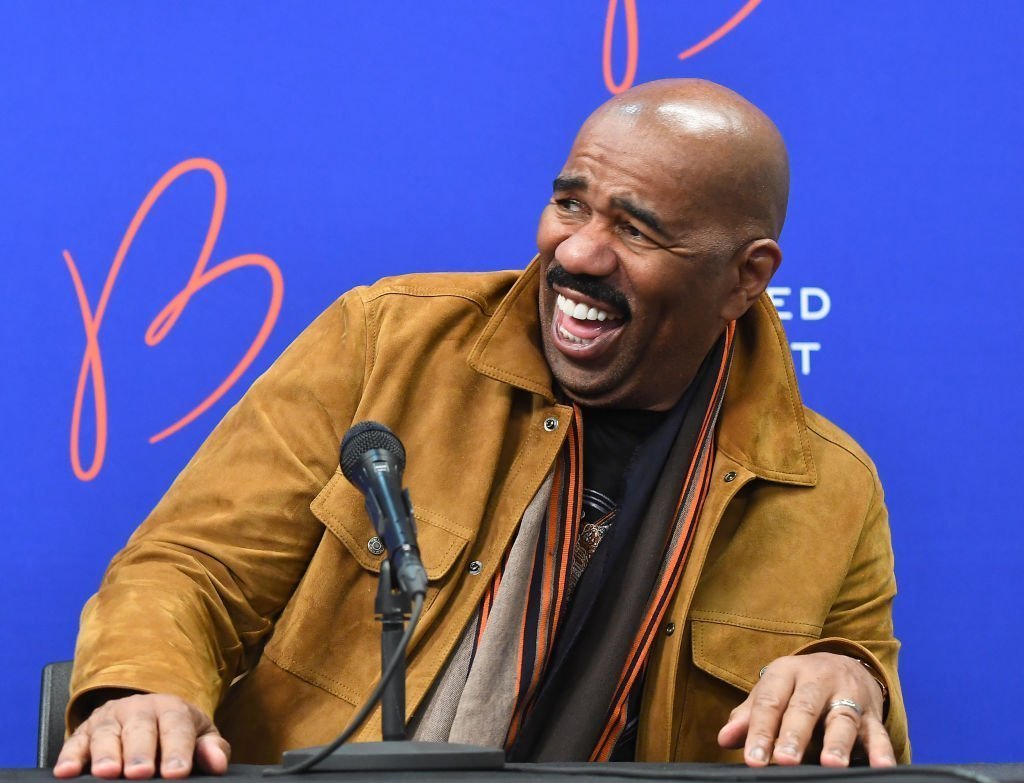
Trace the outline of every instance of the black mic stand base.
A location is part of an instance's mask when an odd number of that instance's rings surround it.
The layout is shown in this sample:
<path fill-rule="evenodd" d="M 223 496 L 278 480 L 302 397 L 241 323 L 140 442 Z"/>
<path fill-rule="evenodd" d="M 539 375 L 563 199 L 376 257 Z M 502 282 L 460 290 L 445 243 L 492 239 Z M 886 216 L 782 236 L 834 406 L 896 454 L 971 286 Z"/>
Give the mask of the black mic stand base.
<path fill-rule="evenodd" d="M 443 770 L 469 769 L 476 770 L 498 770 L 504 767 L 504 750 L 465 744 L 410 741 L 386 741 L 344 744 L 318 764 L 312 771 L 368 771 Z M 303 762 L 321 750 L 323 746 L 286 751 L 283 755 L 282 766 L 290 766 Z"/>

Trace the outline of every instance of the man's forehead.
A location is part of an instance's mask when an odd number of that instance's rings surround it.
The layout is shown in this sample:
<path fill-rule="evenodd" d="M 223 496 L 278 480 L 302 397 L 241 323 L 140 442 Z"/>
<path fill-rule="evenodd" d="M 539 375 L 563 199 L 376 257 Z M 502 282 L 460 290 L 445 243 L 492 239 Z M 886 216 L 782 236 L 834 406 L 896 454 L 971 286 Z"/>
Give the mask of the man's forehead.
<path fill-rule="evenodd" d="M 664 195 L 680 177 L 679 167 L 687 165 L 682 157 L 672 149 L 670 145 L 637 133 L 624 135 L 604 134 L 599 131 L 591 133 L 583 132 L 577 138 L 561 170 L 555 180 L 556 189 L 599 190 L 614 195 L 627 196 L 637 200 L 653 201 Z"/>
<path fill-rule="evenodd" d="M 767 236 L 777 237 L 784 220 L 788 188 L 788 165 L 784 142 L 770 119 L 742 97 L 718 85 L 688 80 L 638 86 L 603 105 L 586 120 L 575 140 L 559 179 L 604 198 L 625 197 L 638 206 L 652 211 L 673 228 L 692 224 L 699 214 L 722 213 L 752 219 L 761 225 Z"/>
<path fill-rule="evenodd" d="M 617 185 L 635 191 L 631 194 L 637 198 L 660 199 L 680 182 L 708 174 L 707 159 L 718 159 L 721 135 L 717 138 L 706 133 L 702 135 L 675 132 L 658 123 L 646 121 L 636 123 L 620 118 L 586 124 L 574 141 L 561 172 L 564 177 L 591 177 L 591 187 L 614 181 Z"/>

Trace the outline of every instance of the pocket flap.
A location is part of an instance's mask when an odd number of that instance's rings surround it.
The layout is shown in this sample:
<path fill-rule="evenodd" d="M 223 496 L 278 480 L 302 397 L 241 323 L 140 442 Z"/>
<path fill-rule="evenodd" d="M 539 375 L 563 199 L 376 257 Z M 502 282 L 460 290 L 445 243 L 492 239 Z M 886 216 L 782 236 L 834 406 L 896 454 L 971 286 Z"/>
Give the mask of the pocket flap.
<path fill-rule="evenodd" d="M 758 619 L 715 612 L 694 612 L 692 618 L 692 651 L 694 664 L 703 671 L 744 691 L 750 691 L 758 680 L 761 668 L 777 658 L 791 654 L 809 641 L 820 637 L 821 627 L 809 624 Z"/>
<path fill-rule="evenodd" d="M 375 555 L 369 551 L 367 544 L 376 534 L 365 508 L 364 498 L 360 491 L 348 482 L 339 470 L 310 504 L 311 511 L 346 547 L 358 563 L 367 570 L 379 573 L 383 555 Z M 417 506 L 414 499 L 413 506 L 420 555 L 429 580 L 433 581 L 444 576 L 456 562 L 472 535 L 471 531 L 438 514 Z"/>

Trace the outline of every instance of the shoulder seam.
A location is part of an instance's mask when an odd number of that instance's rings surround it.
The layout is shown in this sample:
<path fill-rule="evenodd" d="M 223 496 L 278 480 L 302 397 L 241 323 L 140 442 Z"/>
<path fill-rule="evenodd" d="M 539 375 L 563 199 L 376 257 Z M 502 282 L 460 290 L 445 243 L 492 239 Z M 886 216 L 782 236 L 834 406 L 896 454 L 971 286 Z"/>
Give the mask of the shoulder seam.
<path fill-rule="evenodd" d="M 859 462 L 869 473 L 873 477 L 876 473 L 876 469 L 869 459 L 866 460 L 864 455 L 862 455 L 823 431 L 810 418 L 805 416 L 806 424 L 808 428 L 822 439 L 843 450 Z"/>
<path fill-rule="evenodd" d="M 402 285 L 390 286 L 382 290 L 374 291 L 370 288 L 366 289 L 367 293 L 363 298 L 368 303 L 392 295 L 432 298 L 459 298 L 470 302 L 476 305 L 484 315 L 489 316 L 493 315 L 493 309 L 488 307 L 487 298 L 479 292 L 470 289 L 451 287 L 440 288 Z"/>

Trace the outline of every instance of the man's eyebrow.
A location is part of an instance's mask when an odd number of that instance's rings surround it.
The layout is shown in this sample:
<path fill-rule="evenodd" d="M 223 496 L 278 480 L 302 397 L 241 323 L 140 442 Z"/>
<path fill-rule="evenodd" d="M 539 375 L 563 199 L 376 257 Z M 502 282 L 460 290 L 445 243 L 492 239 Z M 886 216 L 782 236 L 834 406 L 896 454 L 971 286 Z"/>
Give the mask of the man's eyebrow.
<path fill-rule="evenodd" d="M 583 191 L 587 190 L 588 184 L 587 180 L 581 176 L 575 176 L 567 175 L 556 177 L 553 182 L 553 189 L 555 192 L 572 190 Z"/>
<path fill-rule="evenodd" d="M 657 232 L 664 236 L 666 233 L 664 226 L 660 219 L 651 211 L 640 206 L 629 200 L 624 198 L 617 197 L 612 199 L 612 204 L 635 218 Z"/>

